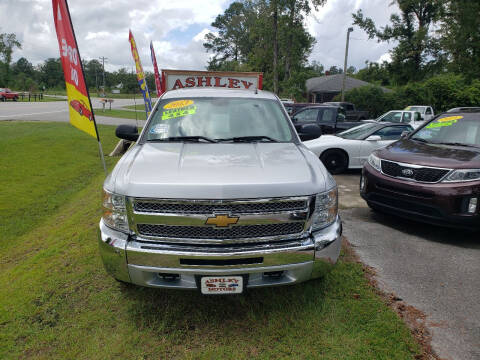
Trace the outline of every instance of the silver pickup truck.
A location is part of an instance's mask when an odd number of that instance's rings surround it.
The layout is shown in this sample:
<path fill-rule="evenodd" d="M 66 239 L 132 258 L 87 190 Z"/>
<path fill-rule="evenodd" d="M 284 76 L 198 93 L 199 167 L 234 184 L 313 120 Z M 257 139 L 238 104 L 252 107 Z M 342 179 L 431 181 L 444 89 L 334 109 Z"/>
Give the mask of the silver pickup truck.
<path fill-rule="evenodd" d="M 107 272 L 119 281 L 150 287 L 188 289 L 197 289 L 206 294 L 236 294 L 255 287 L 293 284 L 322 276 L 337 260 L 340 250 L 342 226 L 338 213 L 337 185 L 318 158 L 303 145 L 279 99 L 271 93 L 259 90 L 203 89 L 169 90 L 159 98 L 141 134 L 132 126 L 117 127 L 117 136 L 136 142 L 120 160 L 104 182 L 103 213 L 99 228 L 100 253 Z M 306 140 L 320 135 L 309 124 L 298 133 Z"/>

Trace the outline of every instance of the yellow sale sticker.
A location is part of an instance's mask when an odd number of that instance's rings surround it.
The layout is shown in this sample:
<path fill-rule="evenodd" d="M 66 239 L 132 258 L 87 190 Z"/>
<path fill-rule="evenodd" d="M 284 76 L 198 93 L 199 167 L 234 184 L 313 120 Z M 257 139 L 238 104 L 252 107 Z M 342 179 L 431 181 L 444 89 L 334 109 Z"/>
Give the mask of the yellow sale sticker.
<path fill-rule="evenodd" d="M 176 100 L 165 105 L 164 108 L 165 109 L 176 109 L 185 107 L 193 104 L 194 103 L 193 100 Z"/>
<path fill-rule="evenodd" d="M 432 128 L 445 127 L 450 126 L 454 124 L 459 120 L 463 118 L 463 116 L 450 116 L 444 118 L 438 119 L 426 126 L 426 128 Z"/>
<path fill-rule="evenodd" d="M 463 116 L 450 116 L 448 117 L 443 118 L 436 120 L 439 122 L 446 122 L 451 121 L 458 120 L 463 118 Z"/>

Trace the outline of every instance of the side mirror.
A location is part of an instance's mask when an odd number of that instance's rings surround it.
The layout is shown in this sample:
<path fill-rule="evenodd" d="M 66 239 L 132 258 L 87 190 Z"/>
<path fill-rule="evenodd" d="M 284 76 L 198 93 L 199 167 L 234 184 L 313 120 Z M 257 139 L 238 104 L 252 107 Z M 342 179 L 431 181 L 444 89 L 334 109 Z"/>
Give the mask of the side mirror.
<path fill-rule="evenodd" d="M 368 141 L 380 141 L 381 139 L 382 138 L 378 135 L 372 135 L 368 137 L 365 139 Z"/>
<path fill-rule="evenodd" d="M 405 138 L 412 132 L 408 131 L 403 131 L 401 134 L 400 138 Z"/>
<path fill-rule="evenodd" d="M 295 126 L 296 129 L 301 141 L 306 141 L 315 139 L 321 136 L 322 135 L 322 131 L 319 125 L 315 124 L 302 124 L 304 125 L 299 125 Z"/>
<path fill-rule="evenodd" d="M 120 125 L 116 128 L 115 133 L 118 138 L 134 142 L 137 141 L 139 136 L 137 127 L 133 125 Z"/>
<path fill-rule="evenodd" d="M 294 122 L 294 123 L 298 121 L 299 120 L 295 117 L 291 117 L 292 122 Z"/>

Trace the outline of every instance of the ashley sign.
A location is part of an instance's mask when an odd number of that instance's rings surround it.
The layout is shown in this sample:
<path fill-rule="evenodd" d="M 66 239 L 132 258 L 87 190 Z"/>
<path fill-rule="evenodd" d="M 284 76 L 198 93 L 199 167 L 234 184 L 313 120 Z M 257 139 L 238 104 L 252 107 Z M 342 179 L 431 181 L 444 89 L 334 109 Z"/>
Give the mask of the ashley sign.
<path fill-rule="evenodd" d="M 249 90 L 262 89 L 262 73 L 236 72 L 215 72 L 193 71 L 171 70 L 162 70 L 163 84 L 167 85 L 165 90 L 163 91 L 187 88 L 208 88 L 210 87 L 217 88 Z"/>

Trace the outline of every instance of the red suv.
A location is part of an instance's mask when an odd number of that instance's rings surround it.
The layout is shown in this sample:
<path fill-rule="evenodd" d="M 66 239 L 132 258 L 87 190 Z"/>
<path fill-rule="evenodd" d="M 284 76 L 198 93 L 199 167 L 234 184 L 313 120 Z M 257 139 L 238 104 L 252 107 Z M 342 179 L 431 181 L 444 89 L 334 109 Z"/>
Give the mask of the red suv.
<path fill-rule="evenodd" d="M 360 183 L 360 193 L 371 208 L 420 221 L 447 226 L 456 226 L 480 229 L 480 215 L 478 205 L 480 194 L 480 112 L 452 112 L 439 115 L 417 130 L 385 148 L 373 152 L 364 166 Z"/>

